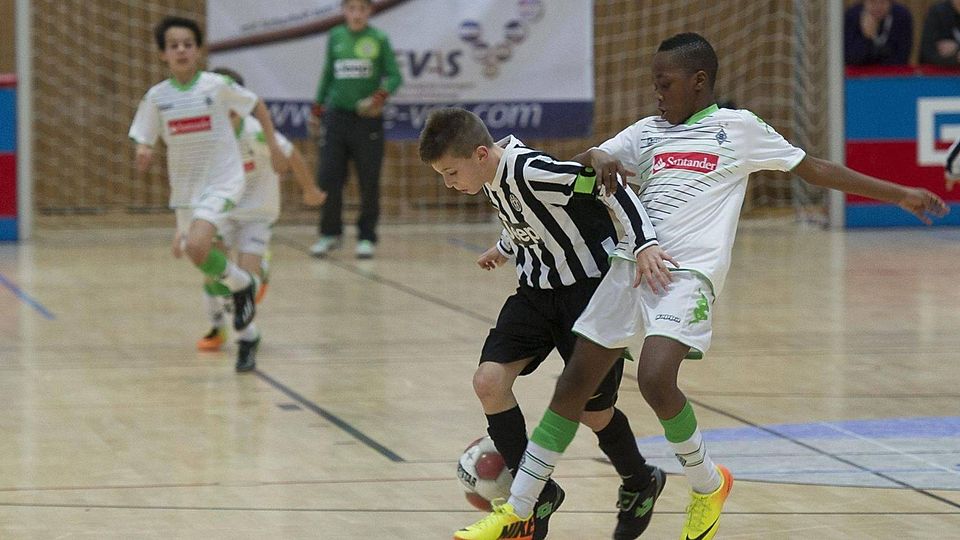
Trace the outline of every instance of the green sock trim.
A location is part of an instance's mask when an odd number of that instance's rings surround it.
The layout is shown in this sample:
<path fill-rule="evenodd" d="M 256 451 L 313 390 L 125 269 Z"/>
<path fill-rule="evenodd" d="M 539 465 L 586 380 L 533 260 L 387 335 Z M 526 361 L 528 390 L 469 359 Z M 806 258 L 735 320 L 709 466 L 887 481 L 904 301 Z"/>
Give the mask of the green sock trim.
<path fill-rule="evenodd" d="M 572 441 L 580 423 L 568 419 L 561 416 L 549 409 L 547 409 L 540 423 L 534 430 L 530 438 L 531 441 L 548 450 L 560 453 L 563 453 L 567 447 Z"/>
<path fill-rule="evenodd" d="M 211 282 L 207 281 L 209 282 L 204 283 L 204 290 L 208 295 L 213 296 L 229 296 L 232 294 L 229 288 L 225 285 L 219 282 Z"/>
<path fill-rule="evenodd" d="M 672 418 L 660 421 L 664 429 L 665 437 L 670 443 L 677 443 L 689 440 L 697 428 L 697 421 L 691 405 L 688 400 L 679 414 Z"/>
<path fill-rule="evenodd" d="M 216 280 L 223 274 L 227 266 L 227 259 L 225 254 L 218 249 L 212 248 L 208 253 L 207 257 L 198 267 L 204 274 L 213 278 Z"/>

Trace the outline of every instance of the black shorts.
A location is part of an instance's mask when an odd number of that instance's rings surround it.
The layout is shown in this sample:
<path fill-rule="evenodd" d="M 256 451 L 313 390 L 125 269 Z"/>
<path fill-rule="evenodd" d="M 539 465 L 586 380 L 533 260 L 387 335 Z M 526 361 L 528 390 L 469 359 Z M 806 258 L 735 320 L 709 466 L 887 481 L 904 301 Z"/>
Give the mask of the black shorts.
<path fill-rule="evenodd" d="M 522 285 L 505 302 L 498 317 L 495 327 L 491 329 L 482 349 L 480 362 L 510 363 L 527 358 L 533 358 L 519 375 L 527 375 L 535 371 L 555 347 L 565 363 L 570 360 L 577 337 L 572 331 L 572 327 L 589 302 L 601 280 L 597 277 L 556 289 L 537 289 Z M 623 370 L 623 358 L 615 363 L 596 391 L 584 410 L 599 411 L 611 407 L 616 403 Z"/>

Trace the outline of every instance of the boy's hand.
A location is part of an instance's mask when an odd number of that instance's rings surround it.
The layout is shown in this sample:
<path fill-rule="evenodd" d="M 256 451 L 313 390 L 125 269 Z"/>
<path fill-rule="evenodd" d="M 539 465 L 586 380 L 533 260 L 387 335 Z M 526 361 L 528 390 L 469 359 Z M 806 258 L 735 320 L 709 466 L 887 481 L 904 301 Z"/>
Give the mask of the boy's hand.
<path fill-rule="evenodd" d="M 668 286 L 672 280 L 672 276 L 665 263 L 670 262 L 675 268 L 680 267 L 672 257 L 661 249 L 659 245 L 654 244 L 645 248 L 636 255 L 637 266 L 636 277 L 632 287 L 638 287 L 644 281 L 654 293 L 666 292 Z"/>
<path fill-rule="evenodd" d="M 327 200 L 327 193 L 313 184 L 308 188 L 304 189 L 303 194 L 303 203 L 308 206 L 313 207 L 321 206 Z"/>
<path fill-rule="evenodd" d="M 596 171 L 598 183 L 604 186 L 607 194 L 611 194 L 615 193 L 620 184 L 627 185 L 627 177 L 635 176 L 635 173 L 625 168 L 621 162 L 606 152 L 598 149 L 594 149 L 590 151 L 591 166 Z"/>
<path fill-rule="evenodd" d="M 507 258 L 494 246 L 483 253 L 476 262 L 480 268 L 487 270 L 493 270 L 506 262 Z"/>
<path fill-rule="evenodd" d="M 152 160 L 153 153 L 153 149 L 149 146 L 142 144 L 138 144 L 136 150 L 135 163 L 136 169 L 140 172 L 146 172 L 149 167 Z"/>
<path fill-rule="evenodd" d="M 184 245 L 184 240 L 183 234 L 178 230 L 173 237 L 173 241 L 171 247 L 171 251 L 174 258 L 179 258 L 183 255 Z"/>
<path fill-rule="evenodd" d="M 924 223 L 928 225 L 932 225 L 932 221 L 927 214 L 937 217 L 941 217 L 945 215 L 949 212 L 949 208 L 941 198 L 926 189 L 916 188 L 907 188 L 906 193 L 903 198 L 899 201 L 898 205 L 905 210 L 913 214 Z"/>

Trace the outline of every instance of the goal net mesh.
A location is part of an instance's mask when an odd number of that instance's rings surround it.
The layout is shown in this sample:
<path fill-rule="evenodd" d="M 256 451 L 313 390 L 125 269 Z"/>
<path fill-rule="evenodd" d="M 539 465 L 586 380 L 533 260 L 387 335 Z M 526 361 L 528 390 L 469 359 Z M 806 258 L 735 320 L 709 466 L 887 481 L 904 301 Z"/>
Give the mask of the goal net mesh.
<path fill-rule="evenodd" d="M 167 193 L 162 144 L 151 172 L 138 175 L 133 166 L 133 144 L 125 137 L 138 102 L 148 88 L 167 76 L 153 43 L 152 28 L 165 14 L 189 16 L 205 25 L 205 2 L 176 0 L 34 0 L 33 11 L 35 209 L 38 216 L 95 214 L 115 216 L 122 224 L 142 224 L 144 214 L 166 214 Z M 599 0 L 594 3 L 595 105 L 593 136 L 582 139 L 549 139 L 524 141 L 560 157 L 568 157 L 597 144 L 643 116 L 656 112 L 649 64 L 659 42 L 677 32 L 696 31 L 712 41 L 721 60 L 717 91 L 722 100 L 755 112 L 795 144 L 815 155 L 826 156 L 826 2 L 767 0 L 716 0 L 709 2 L 650 0 Z M 418 160 L 415 141 L 388 141 L 382 178 L 381 203 L 385 222 L 483 221 L 490 219 L 490 208 L 483 200 L 445 189 L 432 171 Z M 820 220 L 824 212 L 825 195 L 787 174 L 761 174 L 752 179 L 743 211 L 750 215 L 793 213 L 805 219 Z M 301 206 L 295 182 L 284 182 L 283 223 L 313 223 L 317 212 Z M 348 221 L 360 206 L 355 182 L 350 181 L 344 198 Z M 298 145 L 313 168 L 317 154 L 313 141 L 300 141 Z"/>

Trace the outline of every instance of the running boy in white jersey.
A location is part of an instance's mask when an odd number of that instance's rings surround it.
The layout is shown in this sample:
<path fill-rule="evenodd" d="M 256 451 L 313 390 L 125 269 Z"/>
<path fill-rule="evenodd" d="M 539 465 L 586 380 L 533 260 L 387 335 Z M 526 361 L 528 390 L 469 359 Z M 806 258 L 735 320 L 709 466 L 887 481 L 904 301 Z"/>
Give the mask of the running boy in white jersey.
<path fill-rule="evenodd" d="M 680 539 L 712 539 L 716 534 L 721 510 L 734 481 L 728 470 L 714 464 L 705 449 L 693 409 L 677 385 L 678 369 L 685 358 L 700 358 L 711 344 L 711 305 L 723 287 L 749 173 L 764 170 L 792 171 L 812 183 L 897 204 L 929 224 L 928 214 L 943 216 L 948 210 L 942 200 L 928 191 L 899 185 L 860 174 L 845 167 L 806 155 L 747 110 L 718 110 L 713 88 L 719 62 L 711 45 L 700 35 L 687 33 L 674 36 L 661 43 L 652 65 L 660 115 L 640 120 L 600 146 L 575 157 L 576 161 L 593 166 L 609 188 L 620 175 L 634 176 L 623 165 L 639 173 L 641 199 L 655 227 L 662 247 L 680 263 L 666 292 L 632 287 L 633 273 L 617 259 L 573 329 L 582 337 L 559 379 L 550 406 L 530 440 L 524 457 L 530 467 L 522 467 L 511 488 L 511 498 L 485 519 L 457 533 L 459 538 L 498 539 L 501 529 L 529 514 L 541 486 L 574 436 L 583 407 L 596 384 L 636 333 L 646 336 L 638 363 L 639 390 L 660 419 L 667 439 L 683 468 L 693 491 Z M 619 313 L 615 319 L 605 314 Z"/>
<path fill-rule="evenodd" d="M 512 136 L 495 143 L 480 118 L 465 109 L 449 108 L 432 112 L 420 136 L 419 157 L 441 174 L 446 186 L 472 195 L 483 191 L 496 209 L 504 227 L 500 240 L 480 257 L 476 264 L 485 269 L 495 268 L 514 258 L 520 286 L 505 302 L 485 342 L 472 383 L 488 420 L 488 432 L 508 467 L 516 474 L 527 442 L 525 421 L 512 389 L 517 378 L 535 371 L 554 348 L 568 361 L 576 339 L 571 328 L 608 270 L 610 258 L 621 258 L 637 266 L 636 279 L 668 279 L 668 272 L 659 270 L 664 253 L 659 248 L 652 227 L 634 192 L 622 189 L 607 197 L 599 194 L 595 176 L 582 174 L 585 169 L 579 163 L 560 161 L 528 147 Z M 615 406 L 624 363 L 618 360 L 596 384 L 580 420 L 597 434 L 599 445 L 622 478 L 618 499 L 620 509 L 614 539 L 636 539 L 648 526 L 652 509 L 637 502 L 655 498 L 664 487 L 663 471 L 645 464 L 626 416 Z M 552 480 L 541 487 L 534 517 L 513 525 L 505 535 L 509 538 L 546 538 L 549 518 L 564 500 L 564 491 Z"/>
<path fill-rule="evenodd" d="M 199 67 L 202 34 L 195 20 L 168 16 L 153 30 L 162 61 L 170 68 L 171 78 L 152 87 L 141 101 L 129 133 L 130 138 L 137 143 L 136 166 L 142 172 L 149 167 L 153 153 L 152 146 L 160 136 L 167 147 L 167 165 L 171 188 L 170 205 L 176 211 L 178 232 L 185 238 L 184 251 L 196 267 L 212 280 L 229 290 L 234 300 L 234 327 L 241 332 L 252 323 L 255 313 L 256 278 L 227 259 L 223 251 L 212 247 L 213 240 L 229 211 L 241 197 L 244 187 L 242 159 L 228 114 L 231 110 L 245 117 L 252 112 L 262 124 L 270 149 L 272 166 L 276 171 L 285 168 L 285 158 L 275 140 L 273 126 L 266 107 L 256 95 L 220 75 L 201 71 Z"/>
<path fill-rule="evenodd" d="M 259 276 L 261 284 L 256 300 L 258 304 L 266 288 L 266 280 L 263 258 L 268 249 L 273 225 L 280 214 L 280 178 L 271 168 L 270 153 L 262 126 L 254 117 L 242 117 L 231 110 L 230 118 L 240 149 L 245 177 L 245 192 L 218 231 L 225 248 L 236 252 L 236 261 L 241 269 Z M 198 342 L 198 348 L 205 351 L 218 350 L 225 340 L 226 327 L 223 321 L 226 310 L 224 299 L 230 294 L 220 284 L 208 280 L 204 286 L 206 304 L 212 325 L 210 332 Z M 303 191 L 303 202 L 309 206 L 320 206 L 327 195 L 316 186 L 300 152 L 281 133 L 275 132 L 277 143 L 289 163 L 291 173 Z M 238 332 L 238 353 L 236 371 L 250 371 L 256 367 L 256 353 L 261 338 L 254 324 Z M 243 87 L 244 81 L 237 72 L 223 68 L 212 70 Z M 179 244 L 175 242 L 175 256 Z"/>

